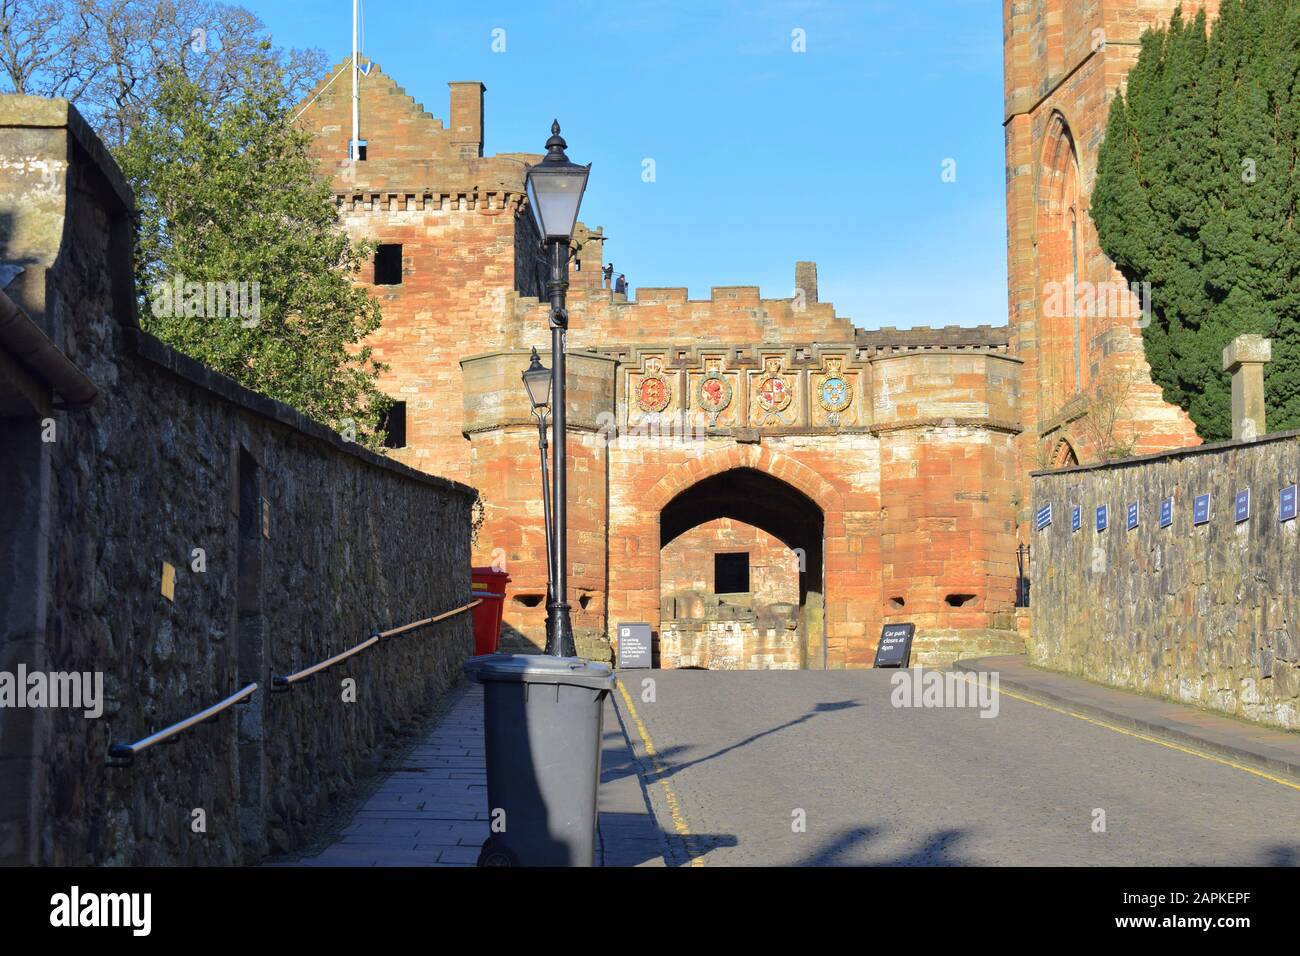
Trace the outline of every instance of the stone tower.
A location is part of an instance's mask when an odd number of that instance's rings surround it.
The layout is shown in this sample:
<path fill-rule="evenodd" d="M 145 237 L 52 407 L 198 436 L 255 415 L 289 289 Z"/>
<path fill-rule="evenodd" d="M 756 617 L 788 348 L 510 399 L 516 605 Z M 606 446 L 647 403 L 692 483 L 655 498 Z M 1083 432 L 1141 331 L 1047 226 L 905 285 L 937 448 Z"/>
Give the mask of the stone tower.
<path fill-rule="evenodd" d="M 1118 448 L 1145 453 L 1199 442 L 1192 422 L 1181 410 L 1164 402 L 1159 387 L 1153 384 L 1141 345 L 1142 295 L 1129 287 L 1100 249 L 1088 208 L 1109 106 L 1137 58 L 1141 33 L 1168 20 L 1178 3 L 1171 0 L 1003 0 L 1010 338 L 1012 354 L 1024 359 L 1021 395 L 1021 453 L 1026 470 L 1094 460 Z M 1182 5 L 1186 16 L 1205 6 L 1210 17 L 1217 15 L 1218 0 L 1190 0 Z"/>

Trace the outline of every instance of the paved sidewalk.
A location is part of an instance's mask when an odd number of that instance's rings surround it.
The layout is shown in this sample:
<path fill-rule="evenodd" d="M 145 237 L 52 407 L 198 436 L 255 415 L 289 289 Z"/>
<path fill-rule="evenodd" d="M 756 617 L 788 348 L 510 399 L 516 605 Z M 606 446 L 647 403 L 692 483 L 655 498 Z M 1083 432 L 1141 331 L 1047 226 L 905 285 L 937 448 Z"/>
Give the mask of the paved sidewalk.
<path fill-rule="evenodd" d="M 1300 781 L 1300 734 L 1261 726 L 1190 706 L 1094 683 L 1085 679 L 1032 666 L 1025 655 L 988 657 L 955 662 L 955 670 L 970 672 L 998 672 L 1000 687 L 1110 724 L 1197 749 L 1266 772 Z"/>
<path fill-rule="evenodd" d="M 336 841 L 318 855 L 271 864 L 317 866 L 473 866 L 489 833 L 482 709 L 482 685 L 472 683 L 455 688 L 449 709 L 424 740 L 408 753 L 401 768 L 389 775 L 344 828 Z M 597 853 L 598 864 L 609 866 L 662 865 L 667 842 L 647 807 L 633 756 L 612 702 L 607 703 L 604 722 Z"/>
<path fill-rule="evenodd" d="M 667 838 L 650 809 L 638 761 L 630 744 L 627 729 L 622 723 L 622 715 L 615 702 L 616 691 L 607 698 L 604 716 L 601 784 L 598 796 L 599 821 L 597 854 L 602 866 L 621 867 L 647 866 L 663 867 L 671 857 Z"/>

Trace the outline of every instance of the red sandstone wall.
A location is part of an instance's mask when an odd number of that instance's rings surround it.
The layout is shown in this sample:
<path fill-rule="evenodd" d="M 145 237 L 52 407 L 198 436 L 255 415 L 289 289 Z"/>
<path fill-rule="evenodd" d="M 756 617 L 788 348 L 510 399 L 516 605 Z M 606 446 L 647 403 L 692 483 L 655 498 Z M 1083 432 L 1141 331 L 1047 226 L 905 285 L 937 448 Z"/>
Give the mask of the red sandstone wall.
<path fill-rule="evenodd" d="M 375 66 L 360 82 L 362 138 L 368 141 L 368 159 L 353 164 L 347 160 L 351 104 L 350 72 L 341 66 L 319 83 L 316 98 L 302 109 L 299 123 L 314 134 L 313 147 L 339 198 L 345 227 L 355 238 L 403 245 L 403 284 L 373 287 L 373 267 L 358 277 L 383 302 L 383 326 L 370 340 L 377 358 L 390 366 L 379 387 L 393 398 L 408 402 L 407 447 L 393 453 L 400 461 L 459 480 L 471 481 L 468 444 L 461 433 L 461 387 L 459 361 L 468 351 L 493 349 L 505 339 L 514 302 L 516 218 L 519 214 L 525 160 L 514 156 L 481 158 L 481 123 L 474 143 L 475 119 L 482 113 L 480 84 L 452 84 L 453 123 L 450 131 Z"/>
<path fill-rule="evenodd" d="M 720 552 L 744 552 L 749 555 L 750 589 L 755 604 L 799 603 L 799 590 L 797 556 L 775 536 L 761 529 L 737 520 L 723 518 L 701 524 L 663 547 L 661 558 L 661 596 L 715 594 L 714 555 Z"/>
<path fill-rule="evenodd" d="M 1057 463 L 1070 449 L 1085 462 L 1101 452 L 1086 437 L 1090 430 L 1079 420 L 1096 388 L 1128 382 L 1117 440 L 1133 442 L 1139 454 L 1200 442 L 1187 415 L 1164 402 L 1143 355 L 1137 308 L 1128 316 L 1080 316 L 1078 373 L 1072 315 L 1048 315 L 1046 284 L 1073 278 L 1075 271 L 1069 225 L 1072 211 L 1077 225 L 1078 279 L 1100 287 L 1123 280 L 1100 250 L 1088 209 L 1110 102 L 1137 57 L 1136 42 L 1145 29 L 1168 20 L 1176 0 L 1030 0 L 1026 3 L 1003 0 L 1009 291 L 1009 319 L 1012 354 L 1023 360 L 1020 455 L 1022 472 Z M 1028 521 L 1027 483 L 1021 482 L 1020 521 Z M 1183 3 L 1185 12 L 1202 5 L 1216 15 L 1217 1 L 1198 2 Z"/>

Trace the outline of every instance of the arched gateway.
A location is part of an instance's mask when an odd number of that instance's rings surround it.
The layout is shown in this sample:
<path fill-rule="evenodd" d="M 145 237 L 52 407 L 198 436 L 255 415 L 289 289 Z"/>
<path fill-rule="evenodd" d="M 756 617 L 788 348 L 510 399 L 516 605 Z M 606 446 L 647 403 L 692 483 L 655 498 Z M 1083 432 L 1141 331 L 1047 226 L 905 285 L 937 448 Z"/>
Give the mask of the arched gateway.
<path fill-rule="evenodd" d="M 793 669 L 825 666 L 823 556 L 824 512 L 812 499 L 791 485 L 755 468 L 744 467 L 713 474 L 677 494 L 660 512 L 660 657 L 662 665 L 680 667 Z"/>
<path fill-rule="evenodd" d="M 571 602 L 578 649 L 589 656 L 611 655 L 620 625 L 645 622 L 655 637 L 660 667 L 835 668 L 871 666 L 882 624 L 904 622 L 916 624 L 915 662 L 940 665 L 967 651 L 1013 643 L 1015 424 L 1008 413 L 1014 402 L 1016 361 L 982 330 L 877 332 L 888 348 L 862 334 L 851 350 L 812 345 L 802 348 L 645 348 L 571 352 L 568 364 L 573 403 L 569 416 Z M 465 433 L 472 443 L 473 480 L 487 500 L 487 531 L 478 544 L 479 561 L 503 560 L 513 580 L 505 618 L 512 647 L 539 643 L 543 636 L 545 571 L 535 429 L 518 378 L 527 353 L 513 350 L 464 359 Z M 964 383 L 956 392 L 937 387 L 953 380 Z"/>

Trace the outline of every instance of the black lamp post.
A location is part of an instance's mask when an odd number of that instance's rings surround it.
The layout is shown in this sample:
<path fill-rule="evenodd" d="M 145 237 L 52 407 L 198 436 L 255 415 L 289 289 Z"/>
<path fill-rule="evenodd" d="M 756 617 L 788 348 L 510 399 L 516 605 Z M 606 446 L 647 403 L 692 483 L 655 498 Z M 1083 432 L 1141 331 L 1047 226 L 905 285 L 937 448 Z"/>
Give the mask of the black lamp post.
<path fill-rule="evenodd" d="M 546 145 L 547 153 L 541 162 L 528 168 L 526 182 L 529 199 L 550 264 L 550 276 L 547 285 L 551 307 L 553 402 L 552 427 L 554 502 L 554 526 L 549 547 L 551 586 L 554 611 L 549 620 L 546 653 L 563 657 L 576 657 L 567 593 L 567 502 L 565 341 L 568 319 L 565 306 L 570 243 L 590 168 L 570 162 L 565 152 L 567 144 L 560 134 L 559 123 L 554 121 Z"/>
<path fill-rule="evenodd" d="M 546 423 L 550 407 L 550 393 L 552 385 L 552 372 L 542 364 L 535 346 L 531 351 L 530 364 L 521 376 L 532 406 L 532 412 L 538 424 L 540 461 L 547 570 L 546 629 L 549 652 L 555 625 L 555 596 L 550 482 L 548 477 Z"/>

